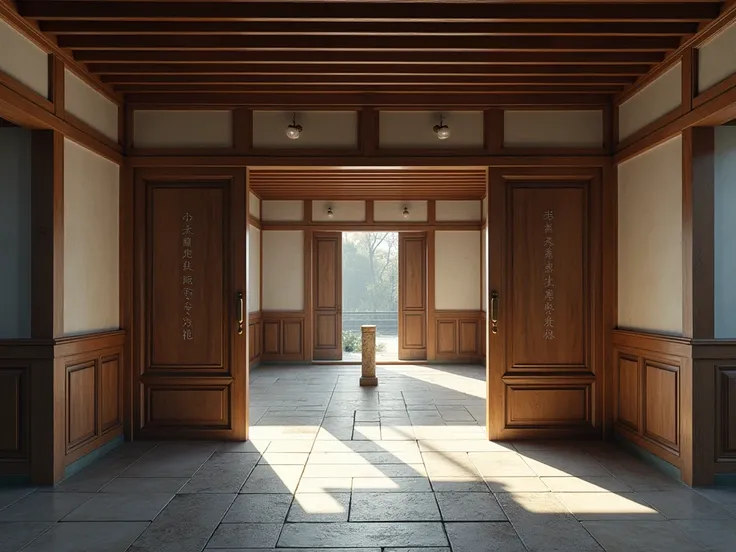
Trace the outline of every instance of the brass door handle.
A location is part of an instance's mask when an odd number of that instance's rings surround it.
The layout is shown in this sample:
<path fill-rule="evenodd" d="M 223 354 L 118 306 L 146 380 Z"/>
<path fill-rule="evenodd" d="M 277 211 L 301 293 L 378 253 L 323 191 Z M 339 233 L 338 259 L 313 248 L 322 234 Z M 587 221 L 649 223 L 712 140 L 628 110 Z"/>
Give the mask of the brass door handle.
<path fill-rule="evenodd" d="M 238 292 L 237 296 L 238 300 L 238 334 L 242 335 L 244 331 L 244 296 L 242 292 Z"/>
<path fill-rule="evenodd" d="M 498 293 L 494 290 L 491 295 L 491 333 L 495 335 L 498 333 Z"/>

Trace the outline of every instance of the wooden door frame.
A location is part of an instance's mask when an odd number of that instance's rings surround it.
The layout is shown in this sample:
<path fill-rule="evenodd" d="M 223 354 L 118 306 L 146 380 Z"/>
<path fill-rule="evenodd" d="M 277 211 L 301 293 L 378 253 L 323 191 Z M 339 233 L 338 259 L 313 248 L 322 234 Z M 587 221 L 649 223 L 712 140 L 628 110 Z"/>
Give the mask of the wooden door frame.
<path fill-rule="evenodd" d="M 601 170 L 592 168 L 510 167 L 506 168 L 490 168 L 488 186 L 488 223 L 487 258 L 496 260 L 488 266 L 497 268 L 488 270 L 488 297 L 489 303 L 488 322 L 486 326 L 488 349 L 486 357 L 486 375 L 487 397 L 486 401 L 488 438 L 492 440 L 500 437 L 517 439 L 579 436 L 582 432 L 563 428 L 525 429 L 504 429 L 506 400 L 503 376 L 497 377 L 496 363 L 501 362 L 505 373 L 507 332 L 496 335 L 492 333 L 490 297 L 494 290 L 499 292 L 499 325 L 507 325 L 506 315 L 509 301 L 508 260 L 509 255 L 507 209 L 508 196 L 504 193 L 504 202 L 496 198 L 497 186 L 504 186 L 507 191 L 509 182 L 587 182 L 589 187 L 588 212 L 588 252 L 587 265 L 592 305 L 588 305 L 590 341 L 590 367 L 592 374 L 590 397 L 591 422 L 596 434 L 603 435 L 604 421 L 609 414 L 605 412 L 604 395 L 606 384 L 606 372 L 604 346 L 605 339 L 604 324 L 608 318 L 604 312 L 612 307 L 607 300 L 610 290 L 603 288 L 611 283 L 603 279 L 603 261 L 606 256 L 608 239 L 603 233 L 603 209 L 602 200 L 606 195 Z M 554 383 L 563 385 L 573 381 L 572 376 L 560 375 Z M 577 376 L 573 378 L 582 382 L 586 378 Z"/>
<path fill-rule="evenodd" d="M 126 275 L 130 299 L 129 307 L 132 313 L 128 335 L 129 373 L 126 379 L 130 387 L 126 391 L 126 398 L 132 406 L 130 414 L 131 440 L 135 434 L 140 435 L 144 423 L 143 399 L 140 389 L 140 372 L 145 365 L 146 326 L 144 320 L 146 313 L 146 297 L 144 285 L 148 268 L 146 256 L 147 197 L 146 183 L 150 181 L 167 182 L 185 182 L 233 180 L 244 192 L 242 216 L 231 220 L 231 228 L 242 223 L 245 229 L 244 242 L 240 248 L 245 253 L 240 271 L 243 276 L 241 284 L 243 295 L 247 296 L 247 274 L 248 264 L 247 237 L 248 187 L 245 169 L 226 167 L 200 167 L 196 168 L 164 167 L 131 169 L 127 171 L 131 188 L 127 197 L 131 203 L 132 222 L 129 236 L 121 235 L 121 240 L 130 239 L 126 244 L 130 249 L 132 261 Z M 233 407 L 233 436 L 223 437 L 238 440 L 247 440 L 249 432 L 249 387 L 248 332 L 246 327 L 243 337 L 245 341 L 244 358 L 238 360 L 234 354 L 232 364 L 242 364 L 244 390 L 240 390 L 243 405 Z M 234 280 L 238 271 L 234 268 L 239 257 L 234 256 L 229 275 L 235 289 L 239 286 Z M 213 434 L 218 430 L 202 430 L 201 438 L 210 439 L 221 438 Z M 155 436 L 148 434 L 147 438 Z"/>

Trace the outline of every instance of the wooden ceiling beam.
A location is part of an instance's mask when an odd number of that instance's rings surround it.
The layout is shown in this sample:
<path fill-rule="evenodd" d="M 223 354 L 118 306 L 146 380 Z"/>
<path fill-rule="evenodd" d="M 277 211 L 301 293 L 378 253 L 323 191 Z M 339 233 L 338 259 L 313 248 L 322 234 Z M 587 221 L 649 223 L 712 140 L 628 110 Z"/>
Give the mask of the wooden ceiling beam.
<path fill-rule="evenodd" d="M 154 84 L 167 85 L 222 84 L 235 84 L 261 86 L 280 84 L 295 84 L 336 85 L 359 84 L 369 86 L 386 86 L 412 84 L 447 86 L 456 85 L 474 85 L 481 86 L 499 84 L 548 84 L 552 85 L 581 84 L 623 85 L 633 83 L 636 77 L 624 75 L 530 75 L 523 74 L 511 75 L 400 75 L 326 75 L 320 74 L 292 75 L 163 75 L 147 74 L 149 75 L 104 75 L 102 81 L 113 85 Z"/>
<path fill-rule="evenodd" d="M 435 84 L 389 85 L 359 84 L 349 85 L 327 84 L 302 84 L 278 85 L 267 83 L 261 86 L 250 84 L 246 85 L 232 84 L 201 84 L 151 84 L 119 85 L 114 88 L 120 92 L 153 93 L 203 93 L 225 94 L 242 92 L 246 93 L 279 94 L 289 93 L 310 94 L 318 93 L 325 95 L 328 102 L 330 95 L 339 93 L 360 94 L 378 91 L 382 92 L 412 94 L 433 94 L 447 92 L 460 95 L 482 93 L 487 95 L 512 93 L 553 93 L 557 94 L 569 92 L 577 94 L 614 94 L 622 91 L 625 85 L 605 85 L 582 83 L 571 83 L 563 86 L 557 85 L 518 84 L 500 85 L 479 85 L 472 86 L 456 84 L 440 85 Z"/>
<path fill-rule="evenodd" d="M 384 36 L 379 39 L 369 36 L 291 36 L 287 38 L 267 35 L 251 36 L 218 35 L 188 36 L 166 35 L 162 36 L 142 35 L 138 36 L 124 35 L 63 35 L 58 37 L 59 47 L 75 50 L 87 49 L 138 50 L 248 50 L 272 49 L 289 50 L 305 49 L 310 50 L 354 49 L 365 50 L 496 51 L 666 51 L 677 49 L 681 41 L 676 37 L 641 36 L 633 37 L 587 37 L 573 36 L 569 37 L 541 36 L 512 37 L 442 36 L 429 37 L 415 36 Z"/>
<path fill-rule="evenodd" d="M 337 78 L 362 79 L 366 77 L 387 77 L 411 80 L 415 78 L 445 76 L 455 78 L 475 77 L 479 78 L 520 75 L 533 76 L 617 75 L 622 77 L 642 75 L 648 71 L 648 65 L 510 65 L 402 65 L 399 69 L 388 65 L 356 65 L 311 64 L 307 65 L 223 64 L 88 64 L 89 70 L 102 77 L 103 82 L 135 82 L 139 79 L 162 82 L 183 82 L 193 78 L 215 78 L 222 82 L 241 82 L 282 79 L 289 82 L 299 76 L 299 80 L 318 79 L 326 77 Z"/>
<path fill-rule="evenodd" d="M 245 53 L 234 51 L 178 51 L 156 50 L 149 51 L 129 50 L 80 50 L 74 53 L 77 60 L 88 64 L 101 63 L 179 63 L 194 64 L 231 63 L 235 64 L 258 63 L 267 66 L 274 64 L 311 63 L 325 64 L 329 63 L 354 65 L 383 63 L 392 67 L 400 65 L 402 72 L 406 64 L 422 64 L 428 67 L 438 64 L 479 65 L 550 65 L 554 66 L 563 65 L 592 64 L 602 65 L 617 64 L 636 64 L 648 66 L 661 62 L 664 58 L 663 52 L 461 52 L 403 51 L 399 60 L 394 52 L 378 51 L 266 51 Z"/>
<path fill-rule="evenodd" d="M 557 106 L 561 105 L 598 106 L 610 105 L 611 99 L 610 94 L 583 94 L 566 92 L 548 93 L 523 93 L 515 92 L 487 93 L 483 92 L 456 94 L 451 91 L 426 94 L 376 93 L 299 93 L 292 90 L 284 93 L 245 92 L 237 93 L 203 93 L 181 92 L 159 93 L 126 93 L 126 101 L 132 105 L 158 105 L 164 104 L 184 106 L 228 106 L 271 107 L 304 109 L 312 107 L 339 107 L 354 108 L 360 106 L 390 107 L 465 108 L 474 107 L 479 108 L 497 106 Z"/>
<path fill-rule="evenodd" d="M 475 2 L 423 2 L 419 10 L 417 2 L 385 2 L 378 5 L 372 2 L 235 2 L 221 1 L 177 2 L 175 6 L 168 2 L 132 2 L 111 0 L 103 2 L 71 0 L 36 0 L 19 2 L 20 13 L 27 18 L 35 20 L 80 20 L 185 21 L 190 20 L 215 21 L 242 20 L 247 21 L 270 20 L 314 21 L 397 20 L 469 20 L 493 22 L 518 21 L 548 21 L 587 22 L 596 20 L 642 22 L 676 22 L 681 21 L 704 22 L 719 16 L 721 4 L 715 1 L 693 2 L 630 2 L 626 3 L 578 2 L 555 3 L 543 2 L 483 3 Z"/>
<path fill-rule="evenodd" d="M 697 24 L 689 22 L 605 22 L 507 22 L 496 23 L 478 22 L 360 22 L 234 21 L 71 21 L 41 21 L 41 31 L 54 35 L 173 35 L 275 35 L 279 36 L 302 35 L 404 35 L 409 34 L 433 36 L 454 35 L 499 36 L 526 36 L 530 35 L 553 36 L 683 36 L 697 32 Z"/>

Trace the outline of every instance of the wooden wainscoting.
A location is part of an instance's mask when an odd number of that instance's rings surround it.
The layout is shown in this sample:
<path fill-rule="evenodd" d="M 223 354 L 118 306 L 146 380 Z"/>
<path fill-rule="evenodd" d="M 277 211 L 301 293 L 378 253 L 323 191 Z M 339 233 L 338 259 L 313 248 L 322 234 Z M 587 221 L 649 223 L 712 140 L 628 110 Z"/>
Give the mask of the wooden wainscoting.
<path fill-rule="evenodd" d="M 480 362 L 484 356 L 483 349 L 484 334 L 483 311 L 455 311 L 435 310 L 431 319 L 430 334 L 429 342 L 433 347 L 431 359 L 441 361 Z"/>
<path fill-rule="evenodd" d="M 250 368 L 256 367 L 261 360 L 263 344 L 263 336 L 262 311 L 249 313 L 249 356 Z"/>
<path fill-rule="evenodd" d="M 305 329 L 306 313 L 302 311 L 262 311 L 262 351 L 261 360 L 265 362 L 296 361 L 308 361 L 305 346 Z"/>
<path fill-rule="evenodd" d="M 613 396 L 615 432 L 684 471 L 686 471 L 689 454 L 691 375 L 691 345 L 688 339 L 621 330 L 615 330 L 612 337 L 614 361 L 613 370 Z"/>
<path fill-rule="evenodd" d="M 63 338 L 56 341 L 54 367 L 56 378 L 62 378 L 64 383 L 64 456 L 63 465 L 66 466 L 123 433 L 123 350 L 125 339 L 125 331 L 115 331 L 86 336 Z"/>

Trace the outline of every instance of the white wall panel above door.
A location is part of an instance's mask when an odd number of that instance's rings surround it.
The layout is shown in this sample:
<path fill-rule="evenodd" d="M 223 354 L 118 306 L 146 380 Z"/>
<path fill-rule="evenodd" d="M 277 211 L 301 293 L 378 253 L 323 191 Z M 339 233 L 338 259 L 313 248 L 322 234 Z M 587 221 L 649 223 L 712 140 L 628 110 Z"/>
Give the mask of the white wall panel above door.
<path fill-rule="evenodd" d="M 404 149 L 417 148 L 440 149 L 482 149 L 484 144 L 484 117 L 482 111 L 450 111 L 441 113 L 430 111 L 379 111 L 379 147 L 387 149 Z M 448 126 L 451 132 L 450 137 L 444 140 L 439 140 L 432 128 L 440 123 L 440 114 L 444 119 L 444 124 Z"/>
<path fill-rule="evenodd" d="M 264 111 L 253 111 L 253 147 L 259 149 L 324 149 L 349 150 L 358 148 L 358 111 L 303 111 L 294 113 L 290 111 Z M 301 126 L 302 130 L 298 139 L 291 139 L 286 136 L 286 128 L 291 124 L 295 117 L 297 125 Z"/>

